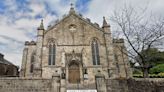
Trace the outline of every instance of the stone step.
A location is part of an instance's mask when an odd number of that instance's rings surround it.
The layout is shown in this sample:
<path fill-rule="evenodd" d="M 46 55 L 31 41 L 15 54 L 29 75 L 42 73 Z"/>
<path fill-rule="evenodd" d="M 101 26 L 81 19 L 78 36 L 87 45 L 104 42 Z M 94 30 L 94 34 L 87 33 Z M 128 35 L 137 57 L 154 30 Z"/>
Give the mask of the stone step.
<path fill-rule="evenodd" d="M 70 84 L 65 87 L 68 89 L 96 89 L 96 88 L 95 84 L 81 85 L 83 84 Z"/>

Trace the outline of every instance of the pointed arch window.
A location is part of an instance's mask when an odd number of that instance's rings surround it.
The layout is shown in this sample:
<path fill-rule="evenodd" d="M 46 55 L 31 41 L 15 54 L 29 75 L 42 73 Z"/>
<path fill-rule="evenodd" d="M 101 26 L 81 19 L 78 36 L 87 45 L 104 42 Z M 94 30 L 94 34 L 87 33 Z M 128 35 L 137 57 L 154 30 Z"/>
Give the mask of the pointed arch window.
<path fill-rule="evenodd" d="M 33 53 L 31 57 L 31 62 L 30 69 L 30 73 L 33 73 L 34 68 L 35 56 L 37 54 Z"/>
<path fill-rule="evenodd" d="M 54 43 L 50 43 L 49 46 L 49 56 L 48 65 L 55 65 L 55 61 L 56 57 L 55 58 L 56 54 L 56 45 Z"/>
<path fill-rule="evenodd" d="M 99 51 L 98 43 L 96 39 L 95 38 L 92 42 L 91 46 L 92 50 L 92 55 L 93 65 L 100 65 Z"/>

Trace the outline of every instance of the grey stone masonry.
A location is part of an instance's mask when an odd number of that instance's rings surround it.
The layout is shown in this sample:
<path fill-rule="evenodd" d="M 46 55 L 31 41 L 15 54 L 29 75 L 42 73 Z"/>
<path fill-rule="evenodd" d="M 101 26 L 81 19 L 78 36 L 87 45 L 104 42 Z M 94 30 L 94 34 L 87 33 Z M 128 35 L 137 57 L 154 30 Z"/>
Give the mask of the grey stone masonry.
<path fill-rule="evenodd" d="M 58 92 L 56 91 L 51 89 L 52 87 L 52 83 L 54 86 L 54 82 L 53 84 L 52 79 L 31 79 L 27 78 L 29 79 L 23 78 L 17 78 L 13 77 L 15 78 L 0 78 L 0 92 Z"/>

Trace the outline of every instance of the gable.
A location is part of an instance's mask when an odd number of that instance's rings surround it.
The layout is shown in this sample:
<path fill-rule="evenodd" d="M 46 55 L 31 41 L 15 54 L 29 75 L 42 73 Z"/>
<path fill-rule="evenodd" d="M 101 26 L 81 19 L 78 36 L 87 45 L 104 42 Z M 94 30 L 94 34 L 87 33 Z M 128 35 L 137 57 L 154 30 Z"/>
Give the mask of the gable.
<path fill-rule="evenodd" d="M 44 40 L 46 45 L 48 41 L 47 40 L 51 38 L 52 38 L 56 41 L 58 45 L 63 45 L 65 44 L 70 45 L 77 44 L 75 45 L 79 44 L 77 45 L 91 44 L 89 43 L 92 38 L 96 38 L 100 40 L 101 44 L 103 44 L 103 32 L 101 28 L 100 27 L 99 28 L 97 24 L 93 24 L 80 16 L 81 15 L 74 14 L 70 14 L 68 15 L 61 20 L 56 24 L 47 30 L 46 30 L 44 34 L 45 39 Z M 74 26 L 75 31 L 71 30 L 71 28 L 73 28 Z"/>
<path fill-rule="evenodd" d="M 45 33 L 49 32 L 48 31 L 53 29 L 60 25 L 62 25 L 63 22 L 68 21 L 75 19 L 81 20 L 80 21 L 80 23 L 84 23 L 85 25 L 89 25 L 95 29 L 96 30 L 98 30 L 102 32 L 102 28 L 100 28 L 99 24 L 95 23 L 93 23 L 89 20 L 91 19 L 86 18 L 86 19 L 81 16 L 83 15 L 74 14 L 76 13 L 73 13 L 69 14 L 67 16 L 63 17 L 64 18 L 59 21 L 55 21 L 57 22 L 52 26 L 51 26 L 47 29 Z M 72 24 L 75 24 L 73 22 L 72 20 Z"/>

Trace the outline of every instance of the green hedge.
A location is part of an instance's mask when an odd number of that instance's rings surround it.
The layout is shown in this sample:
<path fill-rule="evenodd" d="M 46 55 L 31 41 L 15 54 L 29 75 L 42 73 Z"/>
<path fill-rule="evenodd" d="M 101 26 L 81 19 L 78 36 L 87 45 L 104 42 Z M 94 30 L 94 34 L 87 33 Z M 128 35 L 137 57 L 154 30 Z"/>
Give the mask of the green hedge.
<path fill-rule="evenodd" d="M 142 74 L 142 71 L 138 69 L 135 69 L 133 72 L 133 74 Z"/>
<path fill-rule="evenodd" d="M 164 73 L 164 64 L 160 64 L 150 69 L 150 74 L 155 74 Z"/>
<path fill-rule="evenodd" d="M 150 69 L 149 74 L 150 72 L 149 77 L 152 78 L 164 78 L 164 64 L 160 64 L 156 66 L 154 66 L 154 67 Z M 143 78 L 143 74 L 142 73 L 139 69 L 135 69 L 133 72 L 133 77 L 139 78 Z"/>

